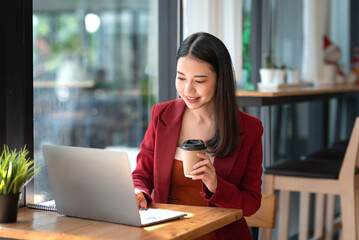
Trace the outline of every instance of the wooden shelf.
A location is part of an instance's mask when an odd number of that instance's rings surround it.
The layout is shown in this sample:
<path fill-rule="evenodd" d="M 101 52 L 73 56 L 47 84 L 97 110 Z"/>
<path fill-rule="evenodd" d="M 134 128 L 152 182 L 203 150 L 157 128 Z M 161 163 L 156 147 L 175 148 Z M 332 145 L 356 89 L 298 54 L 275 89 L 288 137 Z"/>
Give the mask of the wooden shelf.
<path fill-rule="evenodd" d="M 327 87 L 322 87 L 318 88 L 314 87 L 310 87 L 291 89 L 282 90 L 270 91 L 247 91 L 243 90 L 236 91 L 236 96 L 241 97 L 277 97 L 288 96 L 309 95 L 314 95 L 340 93 L 355 92 L 359 92 L 359 86 L 351 85 L 353 86 L 341 85 L 343 86 Z"/>
<path fill-rule="evenodd" d="M 35 88 L 52 88 L 59 87 L 78 88 L 92 88 L 95 86 L 95 82 L 93 81 L 34 81 L 33 86 Z"/>
<path fill-rule="evenodd" d="M 359 86 L 351 85 L 352 86 L 344 85 L 337 85 L 339 86 L 325 87 L 309 87 L 297 89 L 291 89 L 271 91 L 242 91 L 239 89 L 236 93 L 238 105 L 246 107 L 249 106 L 267 106 L 271 105 L 291 103 L 309 101 L 321 100 L 325 100 L 330 98 L 337 97 L 355 96 L 359 94 Z"/>

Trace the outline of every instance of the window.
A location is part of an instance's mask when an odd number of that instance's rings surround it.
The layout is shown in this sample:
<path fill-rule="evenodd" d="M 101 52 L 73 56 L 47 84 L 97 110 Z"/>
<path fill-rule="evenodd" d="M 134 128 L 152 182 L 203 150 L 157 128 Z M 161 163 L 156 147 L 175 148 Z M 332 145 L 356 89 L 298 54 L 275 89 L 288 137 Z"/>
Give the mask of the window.
<path fill-rule="evenodd" d="M 182 28 L 185 38 L 194 33 L 199 32 L 207 32 L 219 38 L 226 46 L 230 54 L 236 76 L 235 77 L 238 82 L 242 79 L 242 5 L 242 1 L 233 0 L 222 2 L 219 1 L 183 0 L 183 24 Z M 201 14 L 197 13 L 201 12 Z"/>
<path fill-rule="evenodd" d="M 243 57 L 242 55 L 243 63 L 242 80 L 242 84 L 246 89 L 253 90 L 254 86 L 251 82 L 251 73 L 252 69 L 251 58 L 251 41 L 252 19 L 252 0 L 244 0 L 243 3 L 243 7 L 242 9 L 243 13 L 242 22 L 243 20 L 242 27 L 243 43 L 242 51 Z"/>
<path fill-rule="evenodd" d="M 46 144 L 76 146 L 96 148 L 116 149 L 128 152 L 132 168 L 134 168 L 137 153 L 150 119 L 150 109 L 158 100 L 158 33 L 157 29 L 158 23 L 157 9 L 158 1 L 154 0 L 88 1 L 63 1 L 47 0 L 33 0 L 33 32 L 34 126 L 34 159 L 42 159 L 41 145 Z M 34 180 L 34 202 L 38 202 L 53 199 L 45 167 L 41 172 Z"/>
<path fill-rule="evenodd" d="M 314 22 L 321 22 L 320 24 L 322 37 L 326 36 L 331 43 L 338 46 L 341 52 L 341 56 L 338 60 L 342 71 L 346 74 L 350 73 L 350 20 L 349 16 L 350 14 L 350 0 L 339 1 L 331 0 L 320 3 L 312 2 L 306 2 L 302 0 L 287 1 L 283 0 L 271 0 L 271 55 L 273 63 L 279 66 L 284 65 L 287 67 L 303 69 L 303 49 L 305 46 L 303 37 L 304 35 L 304 27 L 306 32 L 310 33 L 315 30 L 313 25 L 309 21 L 307 26 L 302 17 L 308 18 L 309 12 L 307 14 L 304 10 L 306 5 L 311 10 L 315 4 L 319 4 L 321 12 L 314 15 L 317 17 Z M 323 43 L 320 42 L 320 46 L 324 46 L 323 54 L 328 54 L 327 44 L 323 39 Z M 316 58 L 312 52 L 308 55 L 308 59 Z M 313 64 L 313 63 L 307 60 L 307 64 Z M 314 28 L 308 28 L 308 25 L 309 25 Z M 314 34 L 306 34 L 309 35 L 314 36 Z M 308 45 L 313 43 L 306 43 Z"/>

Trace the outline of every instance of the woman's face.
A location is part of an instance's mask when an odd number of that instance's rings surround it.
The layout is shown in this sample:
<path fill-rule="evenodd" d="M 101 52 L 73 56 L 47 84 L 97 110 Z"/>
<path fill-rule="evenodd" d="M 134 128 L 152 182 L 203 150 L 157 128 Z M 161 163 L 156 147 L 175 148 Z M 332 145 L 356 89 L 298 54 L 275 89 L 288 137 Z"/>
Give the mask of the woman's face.
<path fill-rule="evenodd" d="M 176 84 L 176 88 L 180 96 L 185 102 L 189 109 L 194 110 L 206 107 L 212 108 L 214 106 L 214 102 L 216 90 L 216 74 L 212 68 L 211 65 L 205 62 L 201 61 L 189 56 L 178 58 L 177 67 Z"/>

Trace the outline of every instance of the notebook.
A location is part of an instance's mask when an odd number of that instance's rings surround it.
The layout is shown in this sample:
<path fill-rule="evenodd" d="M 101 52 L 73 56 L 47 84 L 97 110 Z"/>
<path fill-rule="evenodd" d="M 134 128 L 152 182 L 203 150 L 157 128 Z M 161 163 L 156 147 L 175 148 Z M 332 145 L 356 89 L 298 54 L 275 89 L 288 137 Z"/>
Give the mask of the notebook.
<path fill-rule="evenodd" d="M 56 204 L 54 200 L 50 200 L 48 201 L 36 203 L 31 203 L 27 204 L 27 207 L 30 208 L 45 210 L 52 211 L 57 211 L 56 206 Z"/>
<path fill-rule="evenodd" d="M 141 210 L 138 208 L 136 196 L 134 192 L 134 186 L 127 153 L 100 149 L 62 146 L 43 145 L 42 149 L 55 202 L 58 213 L 70 216 L 136 226 L 145 226 L 166 221 L 180 218 L 187 215 L 186 213 L 162 209 L 153 209 Z"/>

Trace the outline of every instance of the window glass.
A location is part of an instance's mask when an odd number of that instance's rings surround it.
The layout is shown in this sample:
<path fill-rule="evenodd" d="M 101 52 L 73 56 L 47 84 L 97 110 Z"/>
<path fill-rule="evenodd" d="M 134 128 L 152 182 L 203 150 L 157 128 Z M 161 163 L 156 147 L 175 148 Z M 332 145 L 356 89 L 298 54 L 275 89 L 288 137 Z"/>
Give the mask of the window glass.
<path fill-rule="evenodd" d="M 50 144 L 122 150 L 129 153 L 132 168 L 134 168 L 136 155 L 150 119 L 150 109 L 157 101 L 158 58 L 156 0 L 81 1 L 77 0 L 57 1 L 53 0 L 33 0 L 33 15 L 34 107 L 34 149 L 35 159 L 43 159 L 41 148 L 42 144 Z M 36 176 L 34 183 L 35 202 L 53 199 L 45 167 L 40 174 Z"/>
<path fill-rule="evenodd" d="M 207 32 L 221 39 L 226 46 L 230 54 L 235 72 L 236 84 L 247 89 L 253 89 L 254 87 L 251 83 L 251 54 L 250 50 L 251 46 L 252 10 L 252 0 L 244 0 L 240 1 L 236 0 L 221 1 L 201 0 L 183 0 L 183 24 L 182 29 L 184 38 L 195 32 Z M 199 16 L 198 12 L 202 12 Z"/>
<path fill-rule="evenodd" d="M 282 0 L 271 0 L 271 14 L 272 18 L 271 31 L 271 60 L 273 65 L 280 67 L 285 66 L 289 68 L 301 68 L 303 40 L 303 0 L 284 1 Z"/>
<path fill-rule="evenodd" d="M 252 19 L 252 0 L 243 0 L 242 17 L 243 15 L 242 26 L 243 45 L 242 49 L 243 53 L 242 54 L 243 64 L 242 79 L 242 83 L 241 83 L 246 89 L 253 90 L 253 86 L 254 87 L 251 83 L 251 72 L 252 68 L 251 61 L 251 41 Z"/>
<path fill-rule="evenodd" d="M 271 0 L 271 53 L 273 64 L 280 66 L 285 66 L 289 68 L 302 68 L 303 50 L 304 45 L 303 38 L 303 25 L 305 13 L 303 12 L 304 6 L 304 0 L 294 0 L 290 1 L 282 0 Z M 327 49 L 327 46 L 332 45 L 338 46 L 340 50 L 340 57 L 336 60 L 344 73 L 349 74 L 351 70 L 350 67 L 350 35 L 349 31 L 350 26 L 348 17 L 350 9 L 350 1 L 348 0 L 339 1 L 333 0 L 325 1 L 323 12 L 324 19 L 323 30 L 323 35 L 321 38 L 327 37 L 331 44 L 329 44 L 323 41 L 324 50 L 323 54 L 330 54 L 330 49 Z"/>

